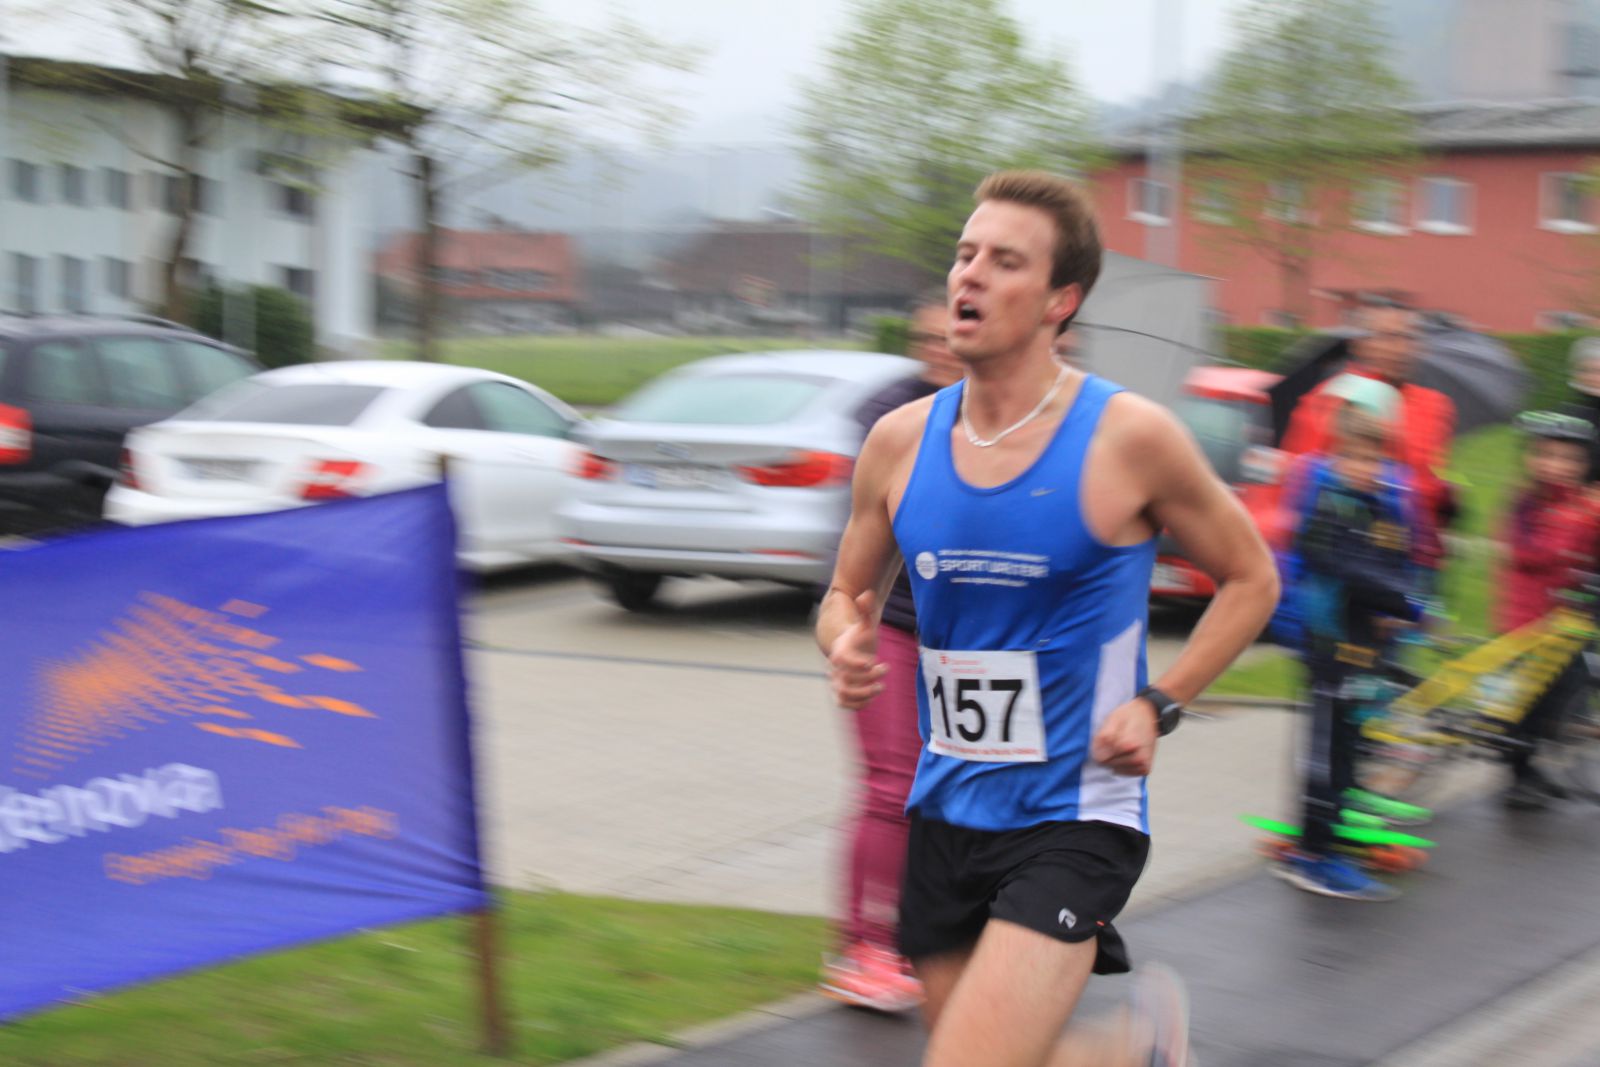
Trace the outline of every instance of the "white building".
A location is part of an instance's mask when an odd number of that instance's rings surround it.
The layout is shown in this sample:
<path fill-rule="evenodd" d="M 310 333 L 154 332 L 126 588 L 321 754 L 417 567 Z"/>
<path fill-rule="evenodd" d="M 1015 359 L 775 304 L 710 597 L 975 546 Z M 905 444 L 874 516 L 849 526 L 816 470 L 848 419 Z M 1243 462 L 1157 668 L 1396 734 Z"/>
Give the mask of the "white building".
<path fill-rule="evenodd" d="M 170 208 L 179 190 L 177 174 L 157 161 L 174 158 L 178 124 L 170 110 L 146 94 L 39 86 L 39 72 L 58 66 L 51 61 L 0 57 L 0 311 L 130 313 L 149 310 L 159 303 L 161 270 L 178 218 Z M 198 203 L 186 259 L 191 280 L 214 280 L 226 286 L 269 285 L 288 289 L 310 301 L 319 344 L 344 355 L 359 354 L 374 338 L 373 286 L 366 251 L 370 245 L 366 164 L 372 153 L 356 143 L 307 142 L 242 110 L 219 111 L 213 133 L 200 154 Z M 288 157 L 317 160 L 313 190 L 272 161 Z"/>

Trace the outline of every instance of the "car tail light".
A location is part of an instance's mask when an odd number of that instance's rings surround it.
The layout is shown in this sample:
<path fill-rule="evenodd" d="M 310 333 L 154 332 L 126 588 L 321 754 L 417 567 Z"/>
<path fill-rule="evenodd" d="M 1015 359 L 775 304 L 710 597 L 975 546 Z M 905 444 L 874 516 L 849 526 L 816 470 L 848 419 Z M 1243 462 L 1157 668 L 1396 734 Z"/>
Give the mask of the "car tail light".
<path fill-rule="evenodd" d="M 301 497 L 306 500 L 326 500 L 356 496 L 357 484 L 366 469 L 366 464 L 351 460 L 323 460 L 316 463 L 309 478 L 301 490 Z"/>
<path fill-rule="evenodd" d="M 741 477 L 758 485 L 774 487 L 817 487 L 848 482 L 853 469 L 853 460 L 848 456 L 822 451 L 796 452 L 785 462 L 763 466 L 739 466 L 735 468 Z"/>
<path fill-rule="evenodd" d="M 118 485 L 135 490 L 141 490 L 142 486 L 138 477 L 135 464 L 134 455 L 127 447 L 121 449 L 118 475 L 116 481 Z"/>
<path fill-rule="evenodd" d="M 30 415 L 26 410 L 0 404 L 0 464 L 16 464 L 25 462 L 31 457 L 33 433 Z"/>
<path fill-rule="evenodd" d="M 588 480 L 608 480 L 616 476 L 617 464 L 593 452 L 584 452 L 577 458 L 571 473 L 578 478 Z"/>

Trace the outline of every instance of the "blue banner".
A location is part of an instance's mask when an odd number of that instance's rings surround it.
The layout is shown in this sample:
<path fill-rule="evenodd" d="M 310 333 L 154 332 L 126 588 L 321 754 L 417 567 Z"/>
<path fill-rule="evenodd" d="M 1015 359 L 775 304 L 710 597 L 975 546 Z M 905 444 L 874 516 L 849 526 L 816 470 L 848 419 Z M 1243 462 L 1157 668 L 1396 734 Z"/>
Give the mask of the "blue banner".
<path fill-rule="evenodd" d="M 486 903 L 479 858 L 460 639 L 453 524 L 442 485 L 282 512 L 90 533 L 0 555 L 0 584 L 7 607 L 0 645 L 0 933 L 0 1019 L 88 993 L 357 928 L 480 907 Z"/>

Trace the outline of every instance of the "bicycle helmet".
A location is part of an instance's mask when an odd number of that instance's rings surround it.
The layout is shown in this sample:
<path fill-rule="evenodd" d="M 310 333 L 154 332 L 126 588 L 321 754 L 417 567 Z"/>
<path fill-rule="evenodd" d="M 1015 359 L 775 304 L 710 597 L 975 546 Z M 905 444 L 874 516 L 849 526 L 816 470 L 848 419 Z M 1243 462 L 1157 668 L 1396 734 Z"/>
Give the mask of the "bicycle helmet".
<path fill-rule="evenodd" d="M 1515 417 L 1514 426 L 1533 437 L 1589 444 L 1595 440 L 1595 430 L 1592 424 L 1583 418 L 1557 411 L 1538 410 L 1522 412 Z"/>
<path fill-rule="evenodd" d="M 1569 352 L 1569 361 L 1570 375 L 1568 385 L 1576 391 L 1587 396 L 1598 396 L 1593 382 L 1586 380 L 1586 373 L 1596 361 L 1600 361 L 1600 337 L 1590 336 L 1579 339 L 1573 344 Z"/>
<path fill-rule="evenodd" d="M 1395 388 L 1379 380 L 1351 373 L 1344 373 L 1331 380 L 1326 388 L 1326 392 L 1385 422 L 1393 422 L 1398 415 L 1401 405 L 1401 395 Z"/>

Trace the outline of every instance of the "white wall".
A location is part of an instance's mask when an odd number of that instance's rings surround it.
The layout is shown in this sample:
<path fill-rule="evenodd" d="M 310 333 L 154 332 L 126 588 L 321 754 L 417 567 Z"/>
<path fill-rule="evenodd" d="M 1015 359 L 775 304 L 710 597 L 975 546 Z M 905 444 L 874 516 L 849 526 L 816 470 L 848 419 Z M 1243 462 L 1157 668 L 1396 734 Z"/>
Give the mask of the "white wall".
<path fill-rule="evenodd" d="M 87 310 L 104 313 L 133 312 L 156 301 L 158 270 L 177 220 L 160 208 L 158 175 L 170 173 L 154 160 L 171 157 L 176 125 L 162 108 L 144 101 L 14 87 L 0 99 L 0 309 L 15 305 L 12 252 L 41 258 L 40 310 L 65 310 L 60 255 L 88 260 Z M 229 115 L 202 156 L 201 173 L 216 183 L 211 213 L 197 214 L 188 253 L 226 284 L 285 285 L 284 267 L 313 270 L 318 343 L 345 353 L 359 351 L 375 335 L 367 250 L 370 223 L 357 177 L 369 152 L 352 147 L 329 159 L 312 222 L 283 211 L 275 182 L 255 171 L 259 151 L 281 146 L 283 134 L 246 116 Z M 12 158 L 39 164 L 43 203 L 19 202 L 10 184 Z M 120 300 L 107 289 L 105 256 L 133 262 L 135 286 L 131 300 Z M 66 162 L 88 170 L 88 207 L 63 202 L 60 166 Z M 103 167 L 131 173 L 129 211 L 108 205 Z"/>

